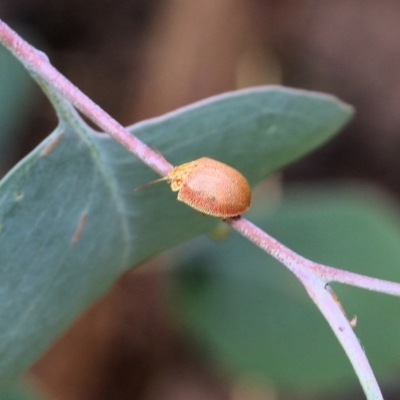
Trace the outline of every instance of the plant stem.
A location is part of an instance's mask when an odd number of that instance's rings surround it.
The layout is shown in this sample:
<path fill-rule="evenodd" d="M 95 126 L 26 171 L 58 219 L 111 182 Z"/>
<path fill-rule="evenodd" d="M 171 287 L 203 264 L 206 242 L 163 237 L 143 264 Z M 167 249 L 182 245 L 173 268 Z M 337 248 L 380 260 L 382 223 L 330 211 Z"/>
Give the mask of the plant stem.
<path fill-rule="evenodd" d="M 311 271 L 321 279 L 325 283 L 336 282 L 362 288 L 369 290 L 397 296 L 400 296 L 400 283 L 393 282 L 363 275 L 335 268 L 314 262 L 303 257 L 281 243 L 244 218 L 227 220 L 233 228 L 283 264 L 297 276 L 301 274 L 305 269 Z"/>
<path fill-rule="evenodd" d="M 275 258 L 293 272 L 302 283 L 312 299 L 326 319 L 345 351 L 352 365 L 369 400 L 383 400 L 382 394 L 368 360 L 345 314 L 338 298 L 328 284 L 327 278 L 334 276 L 324 271 L 334 271 L 343 283 L 350 283 L 355 277 L 359 278 L 374 279 L 351 274 L 351 279 L 347 279 L 347 272 L 324 266 L 308 260 L 294 252 L 244 218 L 232 219 L 227 221 L 234 229 Z M 388 284 L 392 283 L 376 280 Z M 392 284 L 397 285 L 400 289 L 400 284 Z"/>
<path fill-rule="evenodd" d="M 125 128 L 103 110 L 87 96 L 68 80 L 57 70 L 53 67 L 45 54 L 36 49 L 24 40 L 14 31 L 0 19 L 0 40 L 4 45 L 8 49 L 22 62 L 25 67 L 35 75 L 36 74 L 55 88 L 79 110 L 92 121 L 124 146 L 144 162 L 151 168 L 163 176 L 167 175 L 173 167 L 163 157 L 137 138 L 129 133 Z"/>

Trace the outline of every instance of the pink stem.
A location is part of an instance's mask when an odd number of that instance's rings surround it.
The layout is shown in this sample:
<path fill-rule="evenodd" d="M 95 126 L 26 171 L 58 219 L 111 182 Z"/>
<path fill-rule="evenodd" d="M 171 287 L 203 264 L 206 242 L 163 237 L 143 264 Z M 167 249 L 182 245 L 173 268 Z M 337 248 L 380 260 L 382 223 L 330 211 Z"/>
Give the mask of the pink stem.
<path fill-rule="evenodd" d="M 59 90 L 65 98 L 69 100 L 72 104 L 97 125 L 128 149 L 150 167 L 163 176 L 166 176 L 173 167 L 162 156 L 130 133 L 69 81 L 52 66 L 47 57 L 24 40 L 13 30 L 0 20 L 0 40 L 25 66 L 29 70 L 37 74 L 51 85 Z"/>
<path fill-rule="evenodd" d="M 369 280 L 374 282 L 373 287 L 364 286 L 372 290 L 380 290 L 386 285 L 398 286 L 396 294 L 400 294 L 400 285 L 372 278 L 365 277 L 312 262 L 297 254 L 273 238 L 249 221 L 243 218 L 226 220 L 232 227 L 255 244 L 275 258 L 293 272 L 302 283 L 310 296 L 325 317 L 349 358 L 364 390 L 368 399 L 384 400 L 368 360 L 349 322 L 337 297 L 327 283 L 332 279 L 345 283 L 354 284 L 362 287 Z M 362 285 L 358 285 L 358 278 L 362 281 Z"/>
<path fill-rule="evenodd" d="M 305 271 L 312 272 L 321 279 L 324 283 L 337 282 L 374 291 L 400 296 L 400 284 L 363 275 L 331 267 L 308 260 L 290 249 L 244 218 L 238 219 L 231 219 L 227 221 L 233 228 L 283 264 L 297 276 L 300 277 Z"/>

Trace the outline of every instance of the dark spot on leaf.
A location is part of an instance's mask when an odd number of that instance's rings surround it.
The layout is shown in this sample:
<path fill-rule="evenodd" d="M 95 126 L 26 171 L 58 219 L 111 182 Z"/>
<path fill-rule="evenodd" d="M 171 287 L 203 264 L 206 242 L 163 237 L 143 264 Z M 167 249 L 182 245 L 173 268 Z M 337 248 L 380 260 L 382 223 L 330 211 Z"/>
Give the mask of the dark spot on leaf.
<path fill-rule="evenodd" d="M 22 200 L 24 196 L 24 193 L 21 191 L 17 191 L 15 194 L 15 199 L 18 201 Z"/>

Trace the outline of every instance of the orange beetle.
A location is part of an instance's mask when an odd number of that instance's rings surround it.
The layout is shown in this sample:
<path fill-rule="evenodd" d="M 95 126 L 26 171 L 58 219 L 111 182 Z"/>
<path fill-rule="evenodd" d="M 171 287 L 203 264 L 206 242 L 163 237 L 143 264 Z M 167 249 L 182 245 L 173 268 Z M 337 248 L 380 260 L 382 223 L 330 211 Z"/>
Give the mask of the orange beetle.
<path fill-rule="evenodd" d="M 224 219 L 238 216 L 249 209 L 251 201 L 251 189 L 245 177 L 233 168 L 225 164 L 210 158 L 203 157 L 196 160 L 174 167 L 170 173 L 164 178 L 159 179 L 156 181 L 167 180 L 171 186 L 172 191 L 178 191 L 177 199 L 181 201 L 204 214 L 217 217 Z"/>

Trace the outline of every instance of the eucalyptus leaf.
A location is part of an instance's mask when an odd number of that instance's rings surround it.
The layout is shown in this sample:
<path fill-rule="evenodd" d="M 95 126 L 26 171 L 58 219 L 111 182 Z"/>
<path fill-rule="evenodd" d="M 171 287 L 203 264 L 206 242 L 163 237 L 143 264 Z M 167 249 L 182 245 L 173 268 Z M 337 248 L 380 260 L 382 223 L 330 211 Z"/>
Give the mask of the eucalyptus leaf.
<path fill-rule="evenodd" d="M 16 149 L 19 139 L 17 135 L 18 130 L 27 119 L 30 109 L 29 105 L 32 101 L 33 90 L 34 84 L 28 73 L 12 54 L 0 45 L 0 143 L 0 177 L 5 171 L 16 154 Z"/>
<path fill-rule="evenodd" d="M 0 182 L 0 387 L 5 387 L 35 360 L 46 348 L 85 308 L 106 291 L 123 271 L 160 252 L 208 230 L 216 224 L 216 219 L 203 216 L 176 200 L 176 196 L 164 183 L 135 191 L 136 187 L 156 177 L 154 172 L 109 136 L 92 131 L 65 102 L 55 102 L 61 121 L 56 130 Z M 305 154 L 332 137 L 351 118 L 351 108 L 331 96 L 277 87 L 268 87 L 241 91 L 214 97 L 158 118 L 140 123 L 129 128 L 132 133 L 160 151 L 174 165 L 203 156 L 208 156 L 230 164 L 245 174 L 253 185 L 272 172 Z"/>
<path fill-rule="evenodd" d="M 24 382 L 17 382 L 11 387 L 7 390 L 0 394 L 0 400 L 45 400 L 45 398 L 40 395 L 31 385 Z"/>

